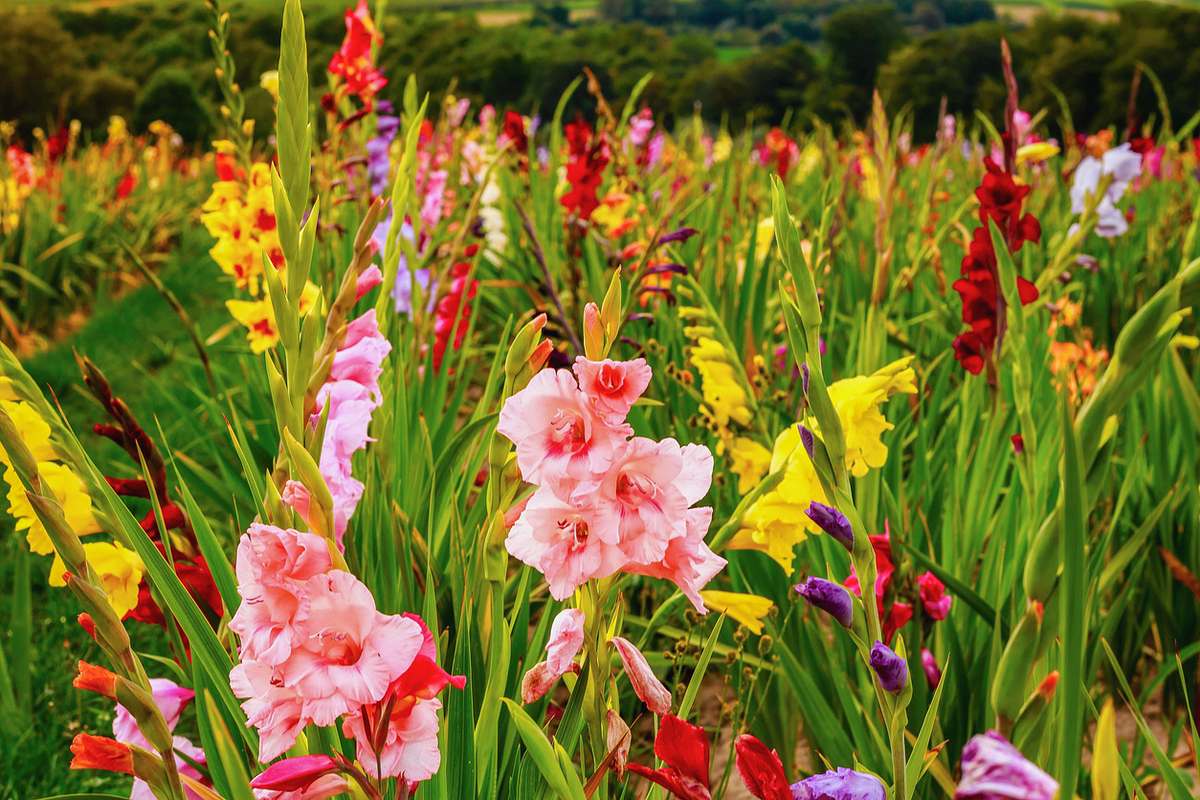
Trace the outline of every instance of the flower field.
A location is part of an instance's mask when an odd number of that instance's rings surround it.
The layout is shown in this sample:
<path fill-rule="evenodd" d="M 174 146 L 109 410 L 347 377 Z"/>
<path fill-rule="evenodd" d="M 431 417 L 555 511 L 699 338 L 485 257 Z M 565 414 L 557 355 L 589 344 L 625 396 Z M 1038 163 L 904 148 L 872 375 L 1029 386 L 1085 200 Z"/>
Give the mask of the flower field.
<path fill-rule="evenodd" d="M 505 109 L 423 90 L 419 76 L 386 75 L 377 62 L 383 3 L 347 7 L 344 42 L 329 61 L 310 62 L 301 2 L 283 3 L 277 71 L 241 75 L 230 51 L 231 16 L 212 2 L 212 57 L 223 100 L 218 137 L 198 152 L 162 121 L 137 134 L 117 115 L 96 139 L 70 124 L 29 136 L 0 126 L 0 463 L 5 483 L 1 506 L 0 797 L 205 800 L 640 798 L 810 800 L 1194 798 L 1200 790 L 1196 704 L 1200 689 L 1200 338 L 1200 115 L 1174 119 L 1154 72 L 1135 74 L 1163 98 L 1157 115 L 1100 131 L 1075 131 L 1068 106 L 1024 109 L 1007 43 L 1000 50 L 1004 114 L 941 114 L 934 140 L 914 142 L 912 115 L 879 99 L 861 130 L 814 120 L 738 129 L 658 116 L 637 89 L 617 103 L 586 68 L 552 109 Z M 258 83 L 275 100 L 275 129 L 255 131 L 239 81 Z"/>

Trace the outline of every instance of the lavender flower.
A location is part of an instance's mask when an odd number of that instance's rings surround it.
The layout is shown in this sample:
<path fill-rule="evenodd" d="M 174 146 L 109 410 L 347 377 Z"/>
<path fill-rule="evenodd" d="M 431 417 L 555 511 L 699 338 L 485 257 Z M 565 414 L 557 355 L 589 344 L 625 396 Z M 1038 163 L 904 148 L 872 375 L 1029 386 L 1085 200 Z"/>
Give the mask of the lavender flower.
<path fill-rule="evenodd" d="M 797 425 L 801 441 L 810 459 L 814 459 L 815 455 L 814 446 L 815 442 L 813 432 L 801 423 Z"/>
<path fill-rule="evenodd" d="M 1106 151 L 1101 160 L 1090 156 L 1083 159 L 1076 169 L 1070 193 L 1073 214 L 1084 213 L 1089 196 L 1095 193 L 1103 176 L 1112 176 L 1112 180 L 1100 201 L 1097 211 L 1099 217 L 1096 228 L 1096 234 L 1110 239 L 1122 235 L 1128 230 L 1128 223 L 1123 212 L 1116 206 L 1132 180 L 1140 175 L 1142 170 L 1142 156 L 1131 149 L 1127 143 Z"/>
<path fill-rule="evenodd" d="M 699 232 L 695 228 L 684 227 L 665 235 L 658 240 L 658 245 L 663 245 L 678 242 L 685 242 Z"/>
<path fill-rule="evenodd" d="M 390 147 L 399 129 L 400 119 L 392 114 L 393 108 L 390 102 L 381 99 L 376 105 L 376 136 L 367 142 L 367 170 L 373 196 L 381 196 L 386 192 L 390 175 Z"/>
<path fill-rule="evenodd" d="M 869 658 L 870 665 L 876 674 L 883 689 L 893 694 L 897 694 L 904 689 L 908 681 L 908 666 L 904 659 L 882 642 L 876 641 L 872 647 Z"/>
<path fill-rule="evenodd" d="M 852 528 L 847 518 L 836 508 L 813 500 L 804 513 L 825 532 L 841 544 L 849 551 L 853 551 L 854 537 Z"/>
<path fill-rule="evenodd" d="M 853 602 L 847 590 L 841 586 L 828 580 L 817 577 L 809 577 L 802 583 L 796 586 L 795 590 L 810 604 L 826 612 L 840 623 L 843 627 L 850 628 L 853 620 Z"/>
<path fill-rule="evenodd" d="M 791 786 L 792 793 L 794 800 L 886 800 L 886 793 L 882 782 L 872 775 L 844 768 L 838 768 L 799 781 Z"/>
<path fill-rule="evenodd" d="M 971 738 L 962 752 L 961 765 L 962 776 L 955 795 L 956 800 L 1053 800 L 1058 790 L 1058 783 L 1026 758 L 1011 744 L 994 730 Z"/>

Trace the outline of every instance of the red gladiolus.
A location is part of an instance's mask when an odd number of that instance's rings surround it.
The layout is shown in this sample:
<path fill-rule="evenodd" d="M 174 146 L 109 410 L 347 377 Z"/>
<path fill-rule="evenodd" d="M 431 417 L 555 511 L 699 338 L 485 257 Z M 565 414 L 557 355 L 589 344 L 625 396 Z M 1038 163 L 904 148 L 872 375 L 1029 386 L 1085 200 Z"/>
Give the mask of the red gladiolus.
<path fill-rule="evenodd" d="M 779 127 L 773 127 L 766 135 L 763 142 L 757 148 L 759 162 L 765 166 L 773 166 L 781 180 L 786 180 L 791 164 L 798 158 L 799 149 L 795 141 L 788 136 Z"/>
<path fill-rule="evenodd" d="M 581 221 L 588 219 L 599 204 L 597 195 L 603 176 L 603 172 L 610 159 L 609 148 L 604 134 L 594 134 L 592 127 L 584 120 L 580 119 L 565 125 L 564 130 L 568 145 L 569 156 L 566 168 L 566 176 L 571 188 L 559 201 L 570 212 L 575 213 Z"/>
<path fill-rule="evenodd" d="M 1014 179 L 990 158 L 985 158 L 986 173 L 975 193 L 980 205 L 979 212 L 980 226 L 976 227 L 961 266 L 962 277 L 953 284 L 962 301 L 962 319 L 971 328 L 954 339 L 953 346 L 956 358 L 969 373 L 976 374 L 982 372 L 1002 333 L 1004 324 L 996 258 L 989 229 L 989 221 L 994 221 L 1002 232 L 1010 252 L 1015 254 L 1026 241 L 1039 242 L 1041 234 L 1040 223 L 1031 213 L 1022 214 L 1022 205 L 1031 187 L 1017 184 Z M 1019 297 L 1022 304 L 1028 304 L 1037 299 L 1038 291 L 1032 283 L 1018 276 L 1017 280 Z"/>
<path fill-rule="evenodd" d="M 510 110 L 505 113 L 502 135 L 504 139 L 511 143 L 514 151 L 521 157 L 525 157 L 528 151 L 529 144 L 523 117 L 515 111 Z"/>
<path fill-rule="evenodd" d="M 339 764 L 330 756 L 323 754 L 290 757 L 273 764 L 251 781 L 251 787 L 255 789 L 282 791 L 303 791 L 320 778 L 340 770 Z"/>
<path fill-rule="evenodd" d="M 792 800 L 793 796 L 787 780 L 781 760 L 776 751 L 769 748 L 755 737 L 749 734 L 743 734 L 735 741 L 735 765 L 748 791 L 759 800 Z"/>
<path fill-rule="evenodd" d="M 709 743 L 703 728 L 689 723 L 672 715 L 665 715 L 660 718 L 660 725 L 654 748 L 655 754 L 665 765 L 657 770 L 640 764 L 629 764 L 627 769 L 668 790 L 683 800 L 712 800 L 709 785 Z"/>
<path fill-rule="evenodd" d="M 95 769 L 133 775 L 133 753 L 129 746 L 110 738 L 81 733 L 75 736 L 70 747 L 73 757 L 70 765 L 70 769 Z"/>
<path fill-rule="evenodd" d="M 931 572 L 926 572 L 918 576 L 918 584 L 921 602 L 926 614 L 935 621 L 945 620 L 951 607 L 953 598 L 946 593 L 946 588 L 942 581 Z"/>
<path fill-rule="evenodd" d="M 373 62 L 372 48 L 383 40 L 370 14 L 366 0 L 360 0 L 354 10 L 346 10 L 345 17 L 346 32 L 342 45 L 332 58 L 328 68 L 329 73 L 343 78 L 346 92 L 357 96 L 369 105 L 372 99 L 387 83 L 387 79 Z"/>
<path fill-rule="evenodd" d="M 132 169 L 127 169 L 117 186 L 115 192 L 115 196 L 118 201 L 127 198 L 136 187 L 138 182 L 136 172 Z"/>

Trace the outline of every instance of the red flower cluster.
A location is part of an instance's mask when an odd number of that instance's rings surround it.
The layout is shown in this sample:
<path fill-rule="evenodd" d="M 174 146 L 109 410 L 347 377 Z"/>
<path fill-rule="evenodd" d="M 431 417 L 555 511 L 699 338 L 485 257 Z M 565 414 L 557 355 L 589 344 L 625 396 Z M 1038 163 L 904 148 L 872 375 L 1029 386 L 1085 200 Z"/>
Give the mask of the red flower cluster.
<path fill-rule="evenodd" d="M 799 155 L 799 149 L 796 142 L 779 128 L 775 127 L 768 131 L 763 141 L 757 148 L 757 153 L 760 163 L 765 166 L 773 166 L 781 180 L 785 180 L 790 167 L 797 159 Z"/>
<path fill-rule="evenodd" d="M 663 767 L 653 768 L 634 763 L 627 765 L 630 771 L 664 788 L 682 800 L 711 800 L 709 768 L 710 748 L 708 738 L 703 728 L 692 724 L 670 714 L 661 716 L 659 730 L 655 740 L 654 751 L 657 758 L 663 762 Z"/>
<path fill-rule="evenodd" d="M 1010 252 L 1015 255 L 1026 241 L 1039 242 L 1041 234 L 1040 223 L 1031 213 L 1021 214 L 1023 202 L 1031 187 L 1016 184 L 1013 177 L 988 157 L 984 162 L 987 172 L 975 193 L 980 203 L 979 215 L 980 225 L 975 229 L 961 268 L 962 278 L 954 282 L 953 287 L 960 295 L 963 305 L 962 318 L 971 329 L 957 336 L 953 343 L 956 358 L 968 372 L 979 375 L 1000 337 L 1002 324 L 1001 297 L 996 259 L 987 222 L 993 219 L 1003 233 Z M 1018 291 L 1022 304 L 1032 303 L 1039 296 L 1036 287 L 1024 278 L 1017 277 Z"/>
<path fill-rule="evenodd" d="M 889 644 L 895 632 L 912 620 L 914 613 L 914 604 L 900 599 L 892 586 L 895 569 L 890 546 L 890 535 L 886 534 L 869 536 L 875 554 L 877 575 L 875 589 L 877 607 L 883 627 L 883 641 Z M 945 620 L 953 600 L 946 592 L 944 584 L 931 572 L 924 572 L 917 579 L 919 597 L 925 614 L 934 621 Z M 857 576 L 853 570 L 843 584 L 848 589 L 861 597 L 861 587 Z M 885 600 L 890 602 L 885 609 Z"/>
<path fill-rule="evenodd" d="M 599 204 L 597 195 L 603 176 L 603 171 L 610 161 L 611 155 L 607 140 L 603 133 L 596 134 L 589 123 L 581 118 L 564 126 L 570 156 L 566 168 L 566 176 L 571 188 L 559 201 L 569 212 L 573 212 L 582 220 L 588 219 Z"/>
<path fill-rule="evenodd" d="M 466 248 L 466 260 L 454 264 L 450 272 L 451 282 L 448 292 L 438 301 L 435 311 L 434 329 L 435 337 L 433 362 L 435 369 L 440 369 L 447 348 L 453 335 L 453 346 L 456 350 L 460 348 L 469 328 L 470 303 L 476 295 L 479 281 L 470 277 L 472 270 L 472 266 L 469 260 L 475 256 L 478 251 L 478 245 L 472 244 Z"/>
<path fill-rule="evenodd" d="M 374 97 L 387 83 L 387 79 L 373 61 L 372 48 L 383 40 L 368 10 L 367 0 L 360 0 L 355 8 L 345 12 L 346 35 L 340 48 L 333 56 L 328 67 L 329 73 L 343 78 L 345 91 L 360 98 L 366 106 L 370 107 Z"/>

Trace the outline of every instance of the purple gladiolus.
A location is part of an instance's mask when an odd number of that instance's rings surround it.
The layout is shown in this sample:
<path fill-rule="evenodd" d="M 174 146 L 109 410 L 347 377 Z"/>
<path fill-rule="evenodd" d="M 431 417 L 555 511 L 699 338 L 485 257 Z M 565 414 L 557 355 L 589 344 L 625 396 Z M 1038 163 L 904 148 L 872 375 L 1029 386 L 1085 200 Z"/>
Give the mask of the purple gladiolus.
<path fill-rule="evenodd" d="M 955 795 L 956 800 L 1053 800 L 1058 790 L 1058 783 L 1046 773 L 1029 761 L 1011 744 L 994 730 L 971 738 L 962 752 L 961 765 L 962 776 Z"/>
<path fill-rule="evenodd" d="M 840 543 L 849 551 L 853 550 L 854 540 L 853 530 L 846 516 L 834 507 L 813 500 L 804 513 L 824 531 Z"/>
<path fill-rule="evenodd" d="M 921 649 L 921 659 L 922 667 L 926 677 L 927 683 L 930 689 L 935 689 L 941 681 L 942 672 L 933 653 L 927 648 Z"/>
<path fill-rule="evenodd" d="M 813 606 L 822 610 L 829 614 L 845 627 L 850 629 L 853 619 L 853 603 L 849 592 L 842 586 L 828 580 L 817 577 L 809 577 L 802 583 L 796 586 L 795 590 Z"/>
<path fill-rule="evenodd" d="M 792 793 L 794 800 L 886 800 L 886 791 L 881 781 L 872 775 L 844 768 L 838 768 L 799 781 L 791 786 Z"/>
<path fill-rule="evenodd" d="M 805 395 L 807 395 L 810 387 L 810 370 L 806 361 L 800 365 L 800 367 L 802 382 L 802 390 Z"/>
<path fill-rule="evenodd" d="M 878 677 L 881 685 L 888 693 L 897 694 L 903 690 L 908 681 L 908 666 L 904 659 L 882 642 L 876 641 L 872 647 L 869 658 L 870 665 Z"/>
<path fill-rule="evenodd" d="M 373 196 L 382 196 L 388 187 L 390 168 L 389 148 L 399 129 L 400 119 L 392 114 L 393 109 L 390 102 L 382 100 L 376 106 L 376 136 L 366 143 L 368 165 L 367 169 Z"/>
<path fill-rule="evenodd" d="M 665 235 L 659 239 L 658 244 L 663 245 L 678 242 L 685 242 L 699 232 L 695 228 L 684 227 Z"/>

